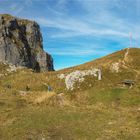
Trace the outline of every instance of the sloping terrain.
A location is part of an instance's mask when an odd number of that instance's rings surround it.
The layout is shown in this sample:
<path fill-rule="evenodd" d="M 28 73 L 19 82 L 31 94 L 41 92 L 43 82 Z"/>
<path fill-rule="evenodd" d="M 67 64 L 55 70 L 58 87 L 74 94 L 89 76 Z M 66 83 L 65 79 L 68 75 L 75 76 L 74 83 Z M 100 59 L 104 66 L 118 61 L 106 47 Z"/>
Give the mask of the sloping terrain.
<path fill-rule="evenodd" d="M 113 140 L 140 140 L 140 64 L 140 49 L 136 48 L 128 48 L 85 64 L 70 68 L 54 72 L 34 73 L 31 69 L 13 67 L 13 65 L 8 66 L 7 64 L 0 64 L 0 131 L 0 140 Z M 134 84 L 130 85 L 122 81 L 134 81 Z M 99 75 L 101 71 L 101 80 Z"/>

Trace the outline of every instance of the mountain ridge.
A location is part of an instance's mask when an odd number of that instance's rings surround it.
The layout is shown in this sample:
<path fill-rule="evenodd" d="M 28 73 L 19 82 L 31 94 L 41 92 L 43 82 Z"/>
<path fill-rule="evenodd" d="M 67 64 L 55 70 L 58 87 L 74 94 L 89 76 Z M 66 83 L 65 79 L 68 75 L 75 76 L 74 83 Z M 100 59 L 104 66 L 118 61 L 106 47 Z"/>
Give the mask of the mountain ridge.
<path fill-rule="evenodd" d="M 138 54 L 140 50 L 140 48 L 132 48 L 134 47 L 131 48 L 127 47 L 129 48 L 125 48 L 114 52 L 105 56 L 98 58 L 82 64 L 66 68 L 58 70 L 58 73 L 60 71 L 73 69 L 78 68 L 76 69 L 87 67 L 85 66 L 90 67 L 90 65 L 93 65 L 91 64 L 98 66 L 96 67 L 100 67 L 100 65 L 104 65 L 102 66 L 106 65 L 104 61 L 106 61 L 113 58 L 110 57 L 116 57 L 116 60 L 114 61 L 119 61 L 119 59 L 123 59 L 120 61 L 122 61 L 127 58 L 126 53 L 128 56 L 127 52 L 128 54 L 127 50 L 133 51 L 131 50 L 133 50 L 137 52 Z M 111 59 L 110 62 L 106 62 L 109 63 L 111 63 Z M 96 64 L 99 63 L 101 64 Z M 123 61 L 122 63 L 124 63 Z"/>

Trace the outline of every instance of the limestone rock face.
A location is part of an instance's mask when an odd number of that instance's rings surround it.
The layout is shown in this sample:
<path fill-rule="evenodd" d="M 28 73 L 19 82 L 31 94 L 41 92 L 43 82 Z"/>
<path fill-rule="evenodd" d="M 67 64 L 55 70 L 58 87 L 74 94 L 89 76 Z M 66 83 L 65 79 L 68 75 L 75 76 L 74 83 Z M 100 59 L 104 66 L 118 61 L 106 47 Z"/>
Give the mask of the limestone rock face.
<path fill-rule="evenodd" d="M 54 70 L 53 65 L 53 60 L 50 54 L 46 53 L 43 49 L 42 40 L 42 36 L 41 34 L 39 25 L 36 22 L 23 19 L 16 18 L 10 15 L 5 14 L 1 14 L 0 17 L 0 61 L 10 63 L 16 66 L 23 66 L 34 69 L 34 70 L 39 71 L 50 71 Z"/>

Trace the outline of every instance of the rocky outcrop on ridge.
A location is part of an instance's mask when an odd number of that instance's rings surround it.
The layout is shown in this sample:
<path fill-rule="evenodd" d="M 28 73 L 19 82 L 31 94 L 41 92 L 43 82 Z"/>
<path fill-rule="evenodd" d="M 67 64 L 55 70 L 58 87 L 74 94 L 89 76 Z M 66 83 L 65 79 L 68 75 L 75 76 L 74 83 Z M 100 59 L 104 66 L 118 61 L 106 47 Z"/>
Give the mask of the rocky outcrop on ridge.
<path fill-rule="evenodd" d="M 6 63 L 4 62 L 12 64 L 16 66 L 23 66 L 25 67 L 34 69 L 36 71 L 50 71 L 54 70 L 53 65 L 53 60 L 50 54 L 46 53 L 43 49 L 42 40 L 42 36 L 41 34 L 39 25 L 36 22 L 17 18 L 10 15 L 4 14 L 0 14 L 0 61 Z"/>

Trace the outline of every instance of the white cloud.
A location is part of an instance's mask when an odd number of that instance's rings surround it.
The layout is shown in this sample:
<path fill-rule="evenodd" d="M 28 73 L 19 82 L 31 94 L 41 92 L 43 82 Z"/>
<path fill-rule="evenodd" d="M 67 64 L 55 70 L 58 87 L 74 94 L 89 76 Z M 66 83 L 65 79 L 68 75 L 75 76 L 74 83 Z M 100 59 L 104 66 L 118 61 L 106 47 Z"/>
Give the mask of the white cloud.
<path fill-rule="evenodd" d="M 82 36 L 80 35 L 85 36 L 89 35 L 92 36 L 106 36 L 104 35 L 111 36 L 115 36 L 128 37 L 128 31 L 126 32 L 124 32 L 118 29 L 119 27 L 115 29 L 107 27 L 101 27 L 103 28 L 96 27 L 96 24 L 92 24 L 85 21 L 84 21 L 73 19 L 68 18 L 64 20 L 65 19 L 48 19 L 48 20 L 44 18 L 38 18 L 40 19 L 36 19 L 42 26 L 51 27 L 55 28 L 60 30 L 60 32 L 53 35 L 52 36 L 53 38 L 57 38 L 61 37 L 62 38 L 69 37 Z"/>
<path fill-rule="evenodd" d="M 59 11 L 54 17 L 44 18 L 44 17 L 36 19 L 42 26 L 55 28 L 59 30 L 59 32 L 52 32 L 54 33 L 49 35 L 53 38 L 67 38 L 83 36 L 106 37 L 113 37 L 128 38 L 129 34 L 129 32 L 133 32 L 134 38 L 136 38 L 136 36 L 140 36 L 137 32 L 138 28 L 139 30 L 139 25 L 134 24 L 130 22 L 130 23 L 119 17 L 114 14 L 109 9 L 116 6 L 117 8 L 120 4 L 121 7 L 124 6 L 120 1 L 114 0 L 99 0 L 101 1 L 93 0 L 76 0 L 79 1 L 79 6 L 80 6 L 84 7 L 87 12 L 85 15 L 82 15 L 77 18 L 72 17 L 63 12 L 63 11 Z M 57 6 L 63 5 L 64 8 L 65 6 L 66 0 L 60 0 L 57 4 Z M 63 13 L 60 17 L 61 12 Z"/>
<path fill-rule="evenodd" d="M 111 52 L 112 51 L 107 50 L 103 47 L 96 45 L 90 45 L 86 44 L 88 45 L 79 45 L 75 46 L 77 45 L 72 45 L 71 47 L 67 47 L 66 49 L 66 47 L 60 48 L 51 48 L 50 47 L 49 52 L 52 52 L 50 53 L 54 55 L 67 56 L 67 55 L 74 56 L 78 56 L 76 57 L 80 56 L 84 56 L 87 55 L 85 56 L 94 55 L 105 55 Z"/>
<path fill-rule="evenodd" d="M 138 23 L 133 24 L 118 16 L 113 14 L 113 12 L 110 12 L 109 8 L 113 5 L 118 6 L 116 7 L 123 6 L 118 1 L 118 0 L 106 0 L 76 0 L 77 2 L 80 1 L 79 6 L 81 6 L 88 12 L 83 15 L 79 15 L 79 17 L 75 17 L 73 16 L 74 12 L 73 12 L 69 15 L 66 11 L 67 6 L 66 5 L 67 0 L 60 0 L 56 2 L 54 6 L 46 6 L 47 11 L 43 14 L 43 8 L 42 11 L 34 11 L 34 16 L 38 12 L 42 13 L 42 17 L 36 18 L 32 18 L 33 13 L 26 15 L 29 18 L 35 20 L 43 27 L 51 28 L 51 27 L 56 29 L 58 30 L 52 30 L 51 33 L 48 33 L 48 36 L 54 39 L 60 38 L 64 40 L 67 38 L 74 38 L 84 36 L 84 37 L 105 38 L 114 39 L 118 41 L 119 43 L 119 38 L 124 39 L 128 38 L 130 32 L 134 33 L 133 34 L 133 38 L 139 38 L 140 36 L 138 31 L 140 30 L 139 25 Z M 15 14 L 16 15 L 21 15 L 27 7 L 29 8 L 33 3 L 34 5 L 33 0 L 25 0 L 22 4 L 18 1 L 17 3 L 11 4 L 10 8 Z M 64 55 L 68 53 L 72 55 L 75 51 L 79 52 L 79 56 L 80 55 L 92 54 L 97 53 L 91 49 L 87 49 L 86 45 L 82 47 L 86 49 L 81 50 L 78 46 L 74 46 L 71 51 L 66 49 L 58 51 L 55 47 L 54 53 L 60 54 Z M 75 50 L 74 49 L 74 48 L 79 48 Z M 48 15 L 50 14 L 54 16 L 52 16 Z"/>
<path fill-rule="evenodd" d="M 139 25 L 135 25 L 135 27 L 130 23 L 127 22 L 119 17 L 118 17 L 114 15 L 108 10 L 113 4 L 117 6 L 123 4 L 120 4 L 120 1 L 113 0 L 113 2 L 110 0 L 99 0 L 101 1 L 93 0 L 76 0 L 77 2 L 79 1 L 79 6 L 81 6 L 88 12 L 84 15 L 82 15 L 77 18 L 72 17 L 66 13 L 64 12 L 67 7 L 66 8 L 67 1 L 65 0 L 58 0 L 55 4 L 55 8 L 48 6 L 47 7 L 48 11 L 54 15 L 53 17 L 48 15 L 47 16 L 43 15 L 42 14 L 42 18 L 36 18 L 32 19 L 36 21 L 43 26 L 47 27 L 51 27 L 55 28 L 59 30 L 59 32 L 52 32 L 52 34 L 50 34 L 50 37 L 55 38 L 68 38 L 82 36 L 94 36 L 94 37 L 98 36 L 110 37 L 114 36 L 114 37 L 118 36 L 123 38 L 128 37 L 129 32 L 136 32 L 139 27 Z M 25 9 L 26 11 L 26 7 L 30 7 L 33 3 L 33 1 L 31 0 L 25 0 L 22 4 L 18 1 L 17 3 L 11 4 L 10 8 L 14 13 L 14 15 L 20 15 Z M 137 34 L 133 36 L 139 36 L 138 32 L 137 35 Z M 26 16 L 30 17 L 31 19 L 33 18 L 28 15 Z M 60 6 L 61 7 L 63 8 L 61 10 Z M 47 0 L 46 0 L 46 4 L 47 2 Z M 95 11 L 98 10 L 100 11 Z"/>
<path fill-rule="evenodd" d="M 19 1 L 14 2 L 10 5 L 8 11 L 9 9 L 11 14 L 12 13 L 17 16 L 18 16 L 23 12 L 25 12 L 23 11 L 27 9 L 26 8 L 31 6 L 33 3 L 33 1 L 31 0 L 24 0 L 24 2 L 19 0 Z"/>

